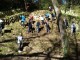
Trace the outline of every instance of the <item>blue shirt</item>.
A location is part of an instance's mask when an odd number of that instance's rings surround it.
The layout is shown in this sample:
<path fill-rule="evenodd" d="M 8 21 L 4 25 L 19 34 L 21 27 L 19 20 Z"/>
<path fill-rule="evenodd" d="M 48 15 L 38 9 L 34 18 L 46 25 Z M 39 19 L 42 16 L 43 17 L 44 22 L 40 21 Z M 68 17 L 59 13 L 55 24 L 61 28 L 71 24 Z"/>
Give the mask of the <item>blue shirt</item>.
<path fill-rule="evenodd" d="M 48 13 L 46 13 L 45 16 L 48 17 L 51 15 Z"/>
<path fill-rule="evenodd" d="M 24 23 L 25 19 L 25 16 L 23 15 L 21 16 L 19 17 L 21 17 L 21 21 L 23 21 Z"/>

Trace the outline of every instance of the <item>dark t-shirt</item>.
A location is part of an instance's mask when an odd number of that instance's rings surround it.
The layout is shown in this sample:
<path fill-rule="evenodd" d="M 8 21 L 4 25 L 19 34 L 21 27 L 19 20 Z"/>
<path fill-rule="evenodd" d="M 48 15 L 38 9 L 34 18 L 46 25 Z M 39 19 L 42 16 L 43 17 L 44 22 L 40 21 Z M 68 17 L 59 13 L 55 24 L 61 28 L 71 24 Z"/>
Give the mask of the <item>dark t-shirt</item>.
<path fill-rule="evenodd" d="M 73 24 L 73 33 L 77 32 L 76 31 L 76 28 Z"/>
<path fill-rule="evenodd" d="M 27 26 L 32 28 L 32 23 L 30 21 L 28 24 L 29 25 Z"/>
<path fill-rule="evenodd" d="M 40 26 L 40 22 L 37 22 L 36 26 Z"/>

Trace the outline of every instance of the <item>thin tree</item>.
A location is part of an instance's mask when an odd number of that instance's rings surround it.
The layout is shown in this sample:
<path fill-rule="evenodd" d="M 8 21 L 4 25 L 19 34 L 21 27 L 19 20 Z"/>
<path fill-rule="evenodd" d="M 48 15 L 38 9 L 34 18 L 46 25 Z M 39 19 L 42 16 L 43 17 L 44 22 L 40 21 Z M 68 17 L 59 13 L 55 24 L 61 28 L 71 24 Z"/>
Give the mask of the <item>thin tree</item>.
<path fill-rule="evenodd" d="M 67 37 L 65 30 L 63 28 L 63 19 L 60 8 L 58 7 L 60 7 L 57 0 L 52 0 L 52 2 L 56 16 L 57 21 L 58 29 L 60 33 L 62 44 L 63 52 L 64 56 L 68 57 L 66 55 L 68 54 L 68 50 L 66 49 L 68 49 L 67 44 L 68 39 L 66 39 Z M 65 45 L 65 43 L 66 43 L 66 44 Z M 65 51 L 66 51 L 66 52 L 65 53 Z"/>
<path fill-rule="evenodd" d="M 26 4 L 27 6 L 26 0 L 24 0 L 25 10 L 27 10 Z"/>

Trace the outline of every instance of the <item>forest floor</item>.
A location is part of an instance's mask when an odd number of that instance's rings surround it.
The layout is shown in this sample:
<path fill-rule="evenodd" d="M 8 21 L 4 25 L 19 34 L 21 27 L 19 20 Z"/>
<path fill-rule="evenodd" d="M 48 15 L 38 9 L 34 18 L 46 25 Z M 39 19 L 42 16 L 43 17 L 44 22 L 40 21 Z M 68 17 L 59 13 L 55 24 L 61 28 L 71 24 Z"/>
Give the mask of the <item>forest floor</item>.
<path fill-rule="evenodd" d="M 40 33 L 35 32 L 33 33 L 27 33 L 27 27 L 22 27 L 20 24 L 20 22 L 11 23 L 10 25 L 6 25 L 5 28 L 6 29 L 12 29 L 10 32 L 6 33 L 2 36 L 0 36 L 0 60 L 58 60 L 62 59 L 63 55 L 63 51 L 62 46 L 60 33 L 58 31 L 57 27 L 56 20 L 52 22 L 50 22 L 50 25 L 51 29 L 50 33 L 46 33 L 46 30 L 44 29 L 40 31 Z M 74 47 L 76 43 L 73 41 L 76 41 L 77 39 L 78 47 L 78 54 L 80 51 L 80 47 L 79 49 L 80 43 L 80 35 L 79 31 L 76 35 L 76 40 L 75 40 L 73 35 L 72 37 L 70 34 L 70 27 L 68 30 L 68 37 L 70 45 L 69 48 L 70 48 L 69 55 L 71 56 L 73 55 L 72 59 L 76 59 L 73 57 L 75 57 L 75 53 L 73 51 L 77 52 L 75 51 L 75 47 Z M 24 44 L 23 51 L 20 53 L 18 53 L 18 48 L 17 41 L 16 37 L 18 36 L 21 31 L 23 34 L 24 39 L 23 43 L 24 41 L 23 46 Z M 43 10 L 39 11 L 35 12 L 37 13 L 33 12 L 35 14 L 39 13 L 37 14 L 41 13 L 41 14 L 43 13 L 44 15 L 45 11 Z M 52 27 L 53 25 L 53 29 Z"/>

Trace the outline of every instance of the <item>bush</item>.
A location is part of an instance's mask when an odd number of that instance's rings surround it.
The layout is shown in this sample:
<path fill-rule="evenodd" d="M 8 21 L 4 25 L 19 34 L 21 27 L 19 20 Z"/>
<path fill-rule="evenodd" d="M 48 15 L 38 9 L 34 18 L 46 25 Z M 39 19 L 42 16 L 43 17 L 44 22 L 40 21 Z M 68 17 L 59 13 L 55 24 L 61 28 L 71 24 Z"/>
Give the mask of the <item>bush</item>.
<path fill-rule="evenodd" d="M 48 9 L 49 6 L 52 6 L 52 4 L 51 0 L 41 0 L 40 5 L 40 9 L 46 9 L 44 10 Z"/>

